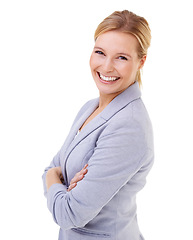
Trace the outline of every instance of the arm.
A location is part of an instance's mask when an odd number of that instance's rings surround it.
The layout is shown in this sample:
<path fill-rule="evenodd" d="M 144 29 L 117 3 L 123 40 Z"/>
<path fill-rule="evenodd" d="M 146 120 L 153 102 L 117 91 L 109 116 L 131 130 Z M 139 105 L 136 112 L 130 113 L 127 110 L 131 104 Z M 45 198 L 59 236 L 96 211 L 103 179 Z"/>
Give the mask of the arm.
<path fill-rule="evenodd" d="M 128 123 L 128 128 L 122 127 L 117 123 L 106 129 L 98 140 L 93 154 L 88 163 L 88 172 L 82 181 L 79 182 L 78 186 L 68 193 L 66 187 L 56 183 L 51 186 L 48 192 L 48 207 L 58 225 L 63 229 L 67 229 L 85 226 L 89 221 L 91 221 L 101 210 L 117 193 L 136 173 L 143 166 L 149 167 L 151 164 L 153 156 L 153 151 L 147 146 L 146 137 L 144 137 L 144 132 L 139 128 L 133 128 L 132 124 Z"/>
<path fill-rule="evenodd" d="M 61 168 L 59 165 L 59 152 L 54 158 L 49 167 L 45 169 L 45 171 L 42 177 L 43 178 L 44 190 L 46 196 L 47 194 L 47 192 L 50 187 L 54 184 L 58 183 L 59 184 L 65 184 L 64 181 Z M 77 183 L 78 182 L 82 180 L 87 172 L 89 171 L 87 169 L 88 165 L 87 163 L 82 170 L 76 174 L 72 180 L 71 181 L 67 191 L 71 191 L 72 189 L 76 187 Z"/>
<path fill-rule="evenodd" d="M 61 169 L 61 167 L 57 167 L 49 169 L 46 175 L 46 183 L 47 191 L 48 191 L 50 187 L 54 184 L 59 183 L 57 184 L 62 184 L 64 180 L 63 177 Z M 72 180 L 71 180 L 69 188 L 68 186 L 68 191 L 70 191 L 77 186 L 77 182 L 81 181 L 84 177 L 88 170 L 86 169 L 88 166 L 88 164 L 86 164 L 82 170 L 76 174 Z"/>
<path fill-rule="evenodd" d="M 61 169 L 61 167 L 57 167 L 49 169 L 46 175 L 46 182 L 47 192 L 51 186 L 56 183 L 61 184 L 62 184 L 63 180 L 64 180 L 63 177 Z"/>

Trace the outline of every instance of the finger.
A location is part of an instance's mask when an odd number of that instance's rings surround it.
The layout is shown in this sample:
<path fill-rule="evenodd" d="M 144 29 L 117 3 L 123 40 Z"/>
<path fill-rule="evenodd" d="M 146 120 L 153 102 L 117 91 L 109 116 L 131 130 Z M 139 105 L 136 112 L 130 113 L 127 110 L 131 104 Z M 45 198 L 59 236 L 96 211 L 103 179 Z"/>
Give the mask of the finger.
<path fill-rule="evenodd" d="M 85 168 L 89 165 L 88 164 L 86 165 L 85 166 L 80 172 L 76 173 L 74 177 L 74 178 L 70 181 L 75 182 L 82 180 L 82 175 L 85 175 L 88 171 L 89 170 Z"/>
<path fill-rule="evenodd" d="M 74 178 L 71 180 L 70 184 L 76 183 L 77 182 L 83 179 L 85 174 L 88 172 L 88 168 L 87 170 L 88 164 L 86 164 L 83 169 L 79 172 L 75 174 Z"/>
<path fill-rule="evenodd" d="M 82 169 L 80 172 L 81 176 L 82 174 L 85 175 L 88 171 L 88 169 Z"/>
<path fill-rule="evenodd" d="M 70 191 L 75 187 L 76 187 L 77 183 L 73 183 L 72 185 L 71 183 L 67 191 L 69 192 Z"/>
<path fill-rule="evenodd" d="M 87 165 L 86 163 L 83 169 L 86 169 L 88 167 L 88 163 Z"/>
<path fill-rule="evenodd" d="M 70 183 L 70 185 L 76 183 L 80 181 L 84 178 L 84 175 L 82 174 L 78 176 L 73 178 Z"/>
<path fill-rule="evenodd" d="M 80 174 L 86 174 L 88 171 L 87 166 L 88 168 L 88 164 L 86 164 L 84 168 L 80 171 Z"/>
<path fill-rule="evenodd" d="M 71 180 L 70 184 L 76 183 L 80 181 L 84 178 L 84 174 L 81 174 L 75 177 Z"/>

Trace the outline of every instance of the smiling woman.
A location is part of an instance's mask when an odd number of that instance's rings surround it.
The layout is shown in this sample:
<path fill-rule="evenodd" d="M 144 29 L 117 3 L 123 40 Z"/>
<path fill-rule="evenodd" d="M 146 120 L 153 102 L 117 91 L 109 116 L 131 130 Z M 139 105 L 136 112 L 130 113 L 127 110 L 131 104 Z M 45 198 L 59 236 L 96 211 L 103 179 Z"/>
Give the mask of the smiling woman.
<path fill-rule="evenodd" d="M 117 11 L 112 14 L 103 20 L 99 25 L 95 32 L 95 37 L 94 35 L 95 41 L 96 41 L 98 37 L 104 33 L 115 30 L 120 32 L 130 34 L 136 38 L 137 42 L 136 48 L 137 54 L 139 59 L 141 59 L 147 55 L 147 51 L 150 45 L 151 39 L 151 31 L 149 27 L 149 25 L 145 18 L 138 16 L 135 14 L 126 10 L 121 12 Z M 140 68 L 137 72 L 136 79 L 138 82 L 140 86 L 141 84 L 141 79 Z"/>
<path fill-rule="evenodd" d="M 144 239 L 138 228 L 136 208 L 136 195 L 145 185 L 146 177 L 152 166 L 154 158 L 153 133 L 150 120 L 141 98 L 139 84 L 141 84 L 140 71 L 146 61 L 147 49 L 150 43 L 150 30 L 146 20 L 128 11 L 113 13 L 100 24 L 95 34 L 95 45 L 90 58 L 90 66 L 93 78 L 99 91 L 99 98 L 88 101 L 79 111 L 68 136 L 64 144 L 51 163 L 45 170 L 43 177 L 44 188 L 49 210 L 52 214 L 55 221 L 60 227 L 59 240 L 71 239 L 97 240 L 107 238 L 111 240 L 121 240 L 125 239 L 140 240 Z"/>
<path fill-rule="evenodd" d="M 101 95 L 102 98 L 102 94 L 110 94 L 112 99 L 123 91 L 136 81 L 136 75 L 137 71 L 141 69 L 144 64 L 146 59 L 146 55 L 141 58 L 139 58 L 137 53 L 138 43 L 137 39 L 131 34 L 126 33 L 113 30 L 115 31 L 108 31 L 100 35 L 96 40 L 95 45 L 90 61 L 90 65 L 93 77 Z"/>

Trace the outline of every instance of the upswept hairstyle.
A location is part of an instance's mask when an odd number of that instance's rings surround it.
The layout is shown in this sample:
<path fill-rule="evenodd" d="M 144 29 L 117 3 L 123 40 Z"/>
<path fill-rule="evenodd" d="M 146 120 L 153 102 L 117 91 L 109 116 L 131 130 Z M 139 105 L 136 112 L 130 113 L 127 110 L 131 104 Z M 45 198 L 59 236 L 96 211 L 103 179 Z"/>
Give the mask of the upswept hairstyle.
<path fill-rule="evenodd" d="M 96 30 L 94 35 L 95 41 L 99 36 L 100 35 L 108 31 L 117 30 L 121 31 L 122 32 L 134 35 L 138 41 L 138 46 L 137 53 L 140 60 L 143 56 L 147 55 L 147 51 L 150 45 L 151 39 L 151 31 L 148 23 L 146 19 L 135 14 L 134 13 L 127 10 L 123 10 L 125 11 L 116 11 L 102 21 L 98 26 Z M 141 78 L 141 73 L 139 69 L 136 75 L 136 81 L 138 81 L 140 87 L 142 83 Z"/>

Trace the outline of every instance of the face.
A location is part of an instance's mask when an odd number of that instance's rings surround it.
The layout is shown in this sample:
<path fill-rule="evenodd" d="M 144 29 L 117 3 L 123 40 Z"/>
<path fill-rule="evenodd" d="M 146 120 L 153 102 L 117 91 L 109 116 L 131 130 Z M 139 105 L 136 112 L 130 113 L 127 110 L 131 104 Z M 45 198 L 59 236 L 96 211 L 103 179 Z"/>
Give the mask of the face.
<path fill-rule="evenodd" d="M 130 34 L 117 31 L 109 31 L 102 34 L 97 38 L 93 51 L 91 55 L 90 62 L 91 72 L 97 87 L 99 90 L 100 94 L 106 94 L 114 96 L 118 95 L 135 82 L 136 73 L 143 65 L 146 59 L 146 55 L 141 59 L 138 58 L 137 51 L 138 41 L 134 36 Z"/>

